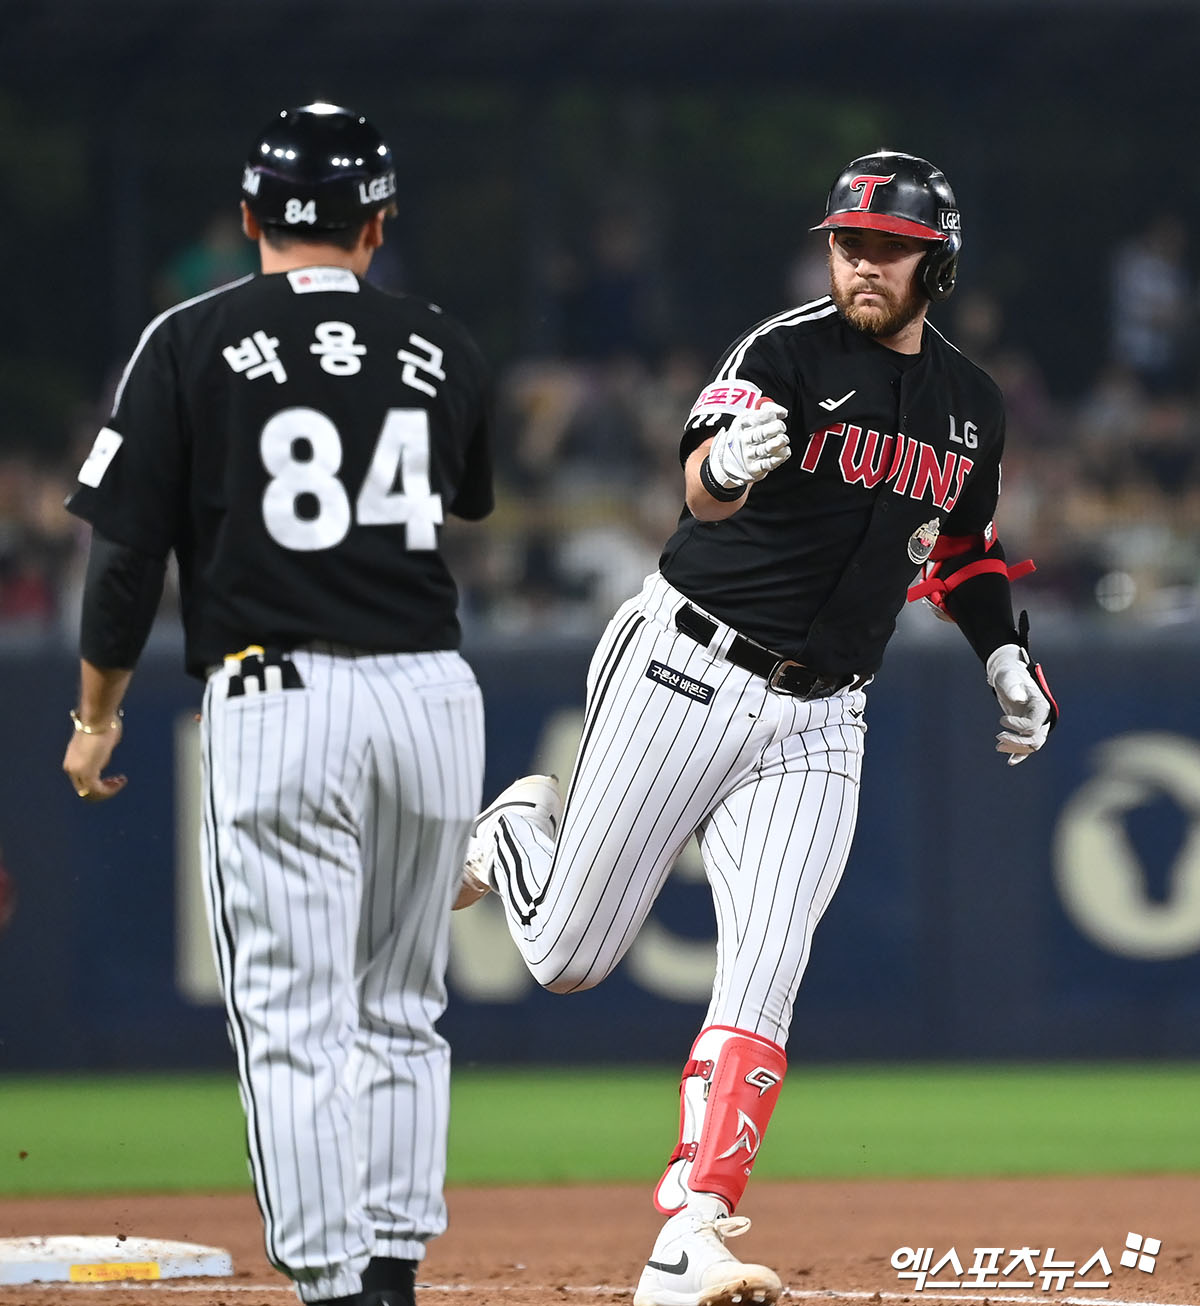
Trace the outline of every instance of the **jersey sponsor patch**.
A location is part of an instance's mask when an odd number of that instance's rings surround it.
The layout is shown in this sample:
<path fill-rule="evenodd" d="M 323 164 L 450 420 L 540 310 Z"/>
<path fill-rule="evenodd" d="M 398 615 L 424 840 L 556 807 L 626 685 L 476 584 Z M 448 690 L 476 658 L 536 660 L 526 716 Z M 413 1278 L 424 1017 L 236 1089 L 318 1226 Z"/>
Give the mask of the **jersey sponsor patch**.
<path fill-rule="evenodd" d="M 78 474 L 78 482 L 93 488 L 98 487 L 114 457 L 123 442 L 123 438 L 117 431 L 105 426 L 99 432 L 87 457 Z"/>
<path fill-rule="evenodd" d="M 353 272 L 348 269 L 337 267 L 309 267 L 290 271 L 285 274 L 295 294 L 333 291 L 338 292 L 359 293 L 359 283 Z"/>
<path fill-rule="evenodd" d="M 683 673 L 673 669 L 655 660 L 651 660 L 646 673 L 646 677 L 692 700 L 708 705 L 711 701 L 714 693 L 713 688 Z"/>
<path fill-rule="evenodd" d="M 921 565 L 928 561 L 940 533 L 940 518 L 936 516 L 918 527 L 909 538 L 907 549 L 908 556 L 913 563 Z"/>
<path fill-rule="evenodd" d="M 699 417 L 708 417 L 728 413 L 735 414 L 752 410 L 760 406 L 765 399 L 759 389 L 745 382 L 734 381 L 717 383 L 706 388 L 697 399 L 689 415 L 689 422 Z"/>

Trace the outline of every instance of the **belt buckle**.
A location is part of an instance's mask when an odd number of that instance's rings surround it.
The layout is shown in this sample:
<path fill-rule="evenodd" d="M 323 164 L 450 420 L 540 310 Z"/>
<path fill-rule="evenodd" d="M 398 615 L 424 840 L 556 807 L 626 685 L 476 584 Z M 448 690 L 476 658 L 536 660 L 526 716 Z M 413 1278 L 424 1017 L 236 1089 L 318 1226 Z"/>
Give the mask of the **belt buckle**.
<path fill-rule="evenodd" d="M 792 691 L 781 688 L 780 681 L 784 673 L 790 668 L 804 666 L 799 662 L 794 660 L 782 659 L 775 665 L 767 679 L 769 687 L 776 692 L 792 694 Z"/>

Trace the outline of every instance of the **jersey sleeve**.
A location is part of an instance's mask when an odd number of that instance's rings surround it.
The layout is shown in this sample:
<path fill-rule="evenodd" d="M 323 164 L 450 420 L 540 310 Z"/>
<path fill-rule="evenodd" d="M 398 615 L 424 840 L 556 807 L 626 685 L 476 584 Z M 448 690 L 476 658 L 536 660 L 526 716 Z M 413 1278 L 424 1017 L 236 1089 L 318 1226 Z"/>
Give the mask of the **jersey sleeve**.
<path fill-rule="evenodd" d="M 1001 480 L 1001 465 L 1005 436 L 1005 420 L 1001 413 L 996 436 L 984 450 L 984 456 L 967 479 L 962 493 L 954 505 L 942 529 L 944 535 L 959 537 L 986 534 L 992 525 L 999 496 Z"/>
<path fill-rule="evenodd" d="M 464 520 L 479 520 L 487 516 L 494 507 L 492 444 L 494 421 L 494 397 L 491 373 L 482 353 L 468 332 L 455 322 L 466 353 L 466 360 L 470 370 L 469 404 L 475 418 L 466 447 L 462 473 L 449 511 Z"/>
<path fill-rule="evenodd" d="M 999 495 L 1005 422 L 1001 413 L 998 432 L 947 518 L 945 530 L 935 550 L 932 568 L 943 610 L 956 622 L 982 662 L 999 646 L 1016 640 L 1009 576 L 1023 574 L 1024 568 L 1014 569 L 1008 565 L 1004 549 L 995 533 L 994 518 Z"/>
<path fill-rule="evenodd" d="M 490 414 L 484 413 L 480 418 L 467 448 L 463 474 L 450 509 L 455 515 L 466 520 L 480 520 L 489 514 L 494 506 L 493 471 L 491 451 L 491 429 Z"/>
<path fill-rule="evenodd" d="M 184 483 L 185 445 L 180 414 L 177 362 L 166 331 L 151 325 L 122 377 L 110 422 L 102 428 L 78 474 L 78 484 L 65 505 L 71 512 L 90 522 L 105 538 L 156 558 L 165 557 L 173 545 Z"/>
<path fill-rule="evenodd" d="M 726 353 L 695 402 L 685 423 L 679 451 L 681 464 L 686 464 L 688 457 L 699 445 L 730 425 L 739 414 L 755 409 L 767 402 L 774 402 L 788 408 L 796 379 L 791 378 L 777 334 L 757 334 L 757 328 L 739 339 Z"/>

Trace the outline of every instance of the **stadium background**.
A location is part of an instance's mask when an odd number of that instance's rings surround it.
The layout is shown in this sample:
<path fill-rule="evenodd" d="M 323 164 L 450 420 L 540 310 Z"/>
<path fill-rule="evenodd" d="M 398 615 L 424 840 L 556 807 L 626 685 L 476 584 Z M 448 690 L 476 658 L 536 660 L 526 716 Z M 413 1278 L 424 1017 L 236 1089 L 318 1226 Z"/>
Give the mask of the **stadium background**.
<path fill-rule="evenodd" d="M 9 886 L 0 903 L 0 1191 L 161 1185 L 165 1162 L 177 1188 L 227 1183 L 153 1138 L 157 1169 L 130 1170 L 131 1115 L 108 1131 L 101 1165 L 73 1184 L 84 1138 L 105 1133 L 94 1113 L 74 1132 L 60 1124 L 96 1087 L 68 1072 L 214 1071 L 227 1089 L 233 1070 L 208 966 L 195 882 L 191 756 L 197 689 L 181 675 L 171 593 L 128 702 L 127 794 L 100 810 L 78 805 L 58 771 L 74 689 L 74 616 L 86 540 L 60 507 L 124 360 L 153 312 L 238 271 L 245 252 L 226 232 L 248 137 L 278 106 L 320 97 L 356 104 L 384 129 L 400 161 L 402 207 L 377 276 L 435 299 L 471 326 L 496 366 L 501 407 L 501 506 L 487 525 L 446 531 L 465 599 L 467 650 L 488 696 L 488 793 L 522 770 L 569 767 L 587 651 L 606 615 L 651 566 L 678 508 L 678 424 L 716 353 L 745 325 L 797 300 L 821 275 L 807 231 L 844 160 L 884 144 L 930 156 L 950 175 L 966 218 L 960 290 L 933 318 L 1003 383 L 1010 402 L 1010 448 L 1000 530 L 1040 568 L 1020 589 L 1065 716 L 1046 754 L 1011 772 L 990 751 L 994 710 L 979 671 L 953 630 L 909 611 L 875 685 L 859 837 L 844 884 L 818 934 L 789 1051 L 805 1101 L 851 1101 L 912 1140 L 890 1171 L 910 1174 L 955 1101 L 960 1144 L 942 1172 L 996 1173 L 1021 1139 L 1023 1170 L 1140 1169 L 1138 1122 L 1160 1112 L 1146 1170 L 1197 1169 L 1185 1102 L 1155 1107 L 1160 1072 L 1200 1054 L 1200 711 L 1194 684 L 1200 632 L 1200 423 L 1196 366 L 1197 10 L 1191 3 L 809 0 L 360 1 L 354 5 L 210 0 L 0 0 L 0 181 L 7 254 L 0 328 L 0 857 Z M 686 858 L 628 963 L 599 991 L 566 1001 L 531 992 L 490 903 L 457 919 L 446 1030 L 460 1066 L 499 1077 L 501 1064 L 669 1062 L 673 1077 L 702 1011 L 712 965 L 707 892 Z M 1016 1090 L 989 1065 L 1120 1058 L 1128 1069 L 1079 1112 L 1085 1079 Z M 941 1091 L 879 1080 L 878 1061 L 932 1063 Z M 25 1136 L 71 1139 L 37 1177 L 13 1161 Z M 526 1178 L 502 1155 L 486 1176 L 452 1152 L 451 1178 Z M 1063 1137 L 1077 1114 L 1088 1118 L 1070 1162 L 1047 1142 L 1048 1118 Z M 522 1079 L 514 1099 L 569 1102 L 572 1088 L 555 1078 L 543 1099 Z M 804 1174 L 812 1139 L 789 1150 L 775 1175 Z M 821 1088 L 823 1064 L 875 1066 Z M 970 1082 L 935 1069 L 951 1059 L 984 1067 Z M 146 1091 L 167 1110 L 176 1082 L 145 1079 Z M 576 1123 L 559 1134 L 587 1178 Z M 457 1118 L 492 1126 L 495 1097 Z M 1009 1133 L 981 1149 L 983 1116 Z M 879 1083 L 879 1098 L 854 1098 L 848 1085 Z M 237 1152 L 235 1106 L 221 1137 Z M 123 1079 L 113 1093 L 145 1103 Z"/>
<path fill-rule="evenodd" d="M 1200 174 L 1186 162 L 1199 115 L 1190 73 L 1200 27 L 1192 4 L 1049 3 L 595 3 L 224 4 L 49 0 L 0 6 L 0 173 L 10 254 L 0 332 L 0 651 L 10 742 L 0 758 L 0 849 L 19 900 L 0 942 L 0 989 L 27 997 L 0 1012 L 5 1068 L 224 1065 L 227 1054 L 193 903 L 175 890 L 191 870 L 186 741 L 196 690 L 181 676 L 171 594 L 128 705 L 127 794 L 106 810 L 76 805 L 56 769 L 73 688 L 74 615 L 85 540 L 60 505 L 139 330 L 158 308 L 236 273 L 250 250 L 224 233 L 248 136 L 277 105 L 321 97 L 355 103 L 381 125 L 399 157 L 401 205 L 378 277 L 437 299 L 474 329 L 496 366 L 500 400 L 500 509 L 488 525 L 446 531 L 466 600 L 467 649 L 487 689 L 490 791 L 537 764 L 567 768 L 585 654 L 606 616 L 651 567 L 678 509 L 678 423 L 715 355 L 739 329 L 821 286 L 820 239 L 806 233 L 844 159 L 884 143 L 928 155 L 948 171 L 966 217 L 960 291 L 934 318 L 1006 386 L 1011 444 L 999 526 L 1015 552 L 1040 564 L 1019 593 L 1066 711 L 1047 754 L 1011 773 L 990 753 L 991 699 L 955 633 L 910 610 L 875 687 L 860 836 L 845 883 L 823 927 L 798 1008 L 799 1045 L 816 1057 L 1174 1055 L 1200 1052 L 1200 708 L 1192 685 L 1200 624 L 1200 470 L 1194 258 Z M 628 965 L 605 989 L 564 1006 L 528 990 L 492 914 L 460 918 L 447 1031 L 467 1059 L 643 1059 L 686 1042 L 706 993 L 711 921 L 705 889 L 685 865 Z"/>

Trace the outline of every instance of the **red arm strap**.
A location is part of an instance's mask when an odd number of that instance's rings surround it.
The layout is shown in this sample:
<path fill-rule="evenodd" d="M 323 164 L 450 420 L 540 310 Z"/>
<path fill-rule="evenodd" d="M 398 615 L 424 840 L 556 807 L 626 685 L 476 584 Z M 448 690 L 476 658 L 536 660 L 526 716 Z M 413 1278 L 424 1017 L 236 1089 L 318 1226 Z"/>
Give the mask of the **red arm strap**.
<path fill-rule="evenodd" d="M 974 549 L 984 553 L 988 552 L 997 540 L 994 535 L 989 539 L 982 533 L 964 536 L 938 536 L 930 555 L 930 561 L 940 561 Z"/>
<path fill-rule="evenodd" d="M 996 573 L 1006 576 L 1009 581 L 1018 579 L 1036 570 L 1035 564 L 1029 559 L 1010 565 L 998 558 L 990 559 L 984 558 L 958 569 L 945 579 L 933 574 L 909 587 L 907 595 L 909 603 L 926 597 L 936 602 L 968 580 L 981 574 Z M 957 548 L 954 553 L 966 551 Z"/>

